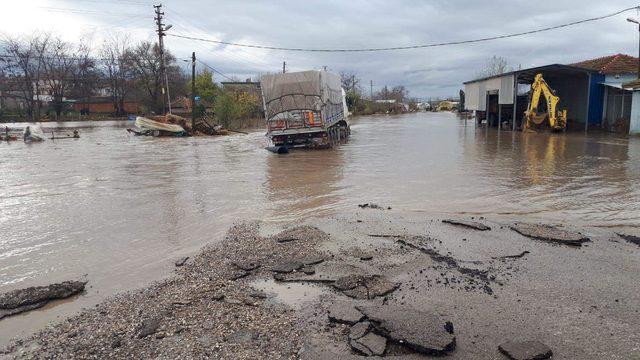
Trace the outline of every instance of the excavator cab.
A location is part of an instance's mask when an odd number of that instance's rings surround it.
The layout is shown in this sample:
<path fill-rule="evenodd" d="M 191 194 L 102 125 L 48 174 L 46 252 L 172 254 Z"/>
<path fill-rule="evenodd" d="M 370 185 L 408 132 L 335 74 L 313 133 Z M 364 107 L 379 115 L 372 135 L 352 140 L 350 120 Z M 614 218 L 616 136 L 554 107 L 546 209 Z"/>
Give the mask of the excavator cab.
<path fill-rule="evenodd" d="M 537 74 L 531 87 L 528 106 L 524 114 L 524 130 L 530 130 L 539 129 L 549 125 L 552 131 L 558 132 L 566 130 L 567 118 L 567 110 L 559 110 L 558 106 L 560 99 L 552 89 L 548 85 L 541 74 Z M 540 105 L 546 105 L 546 109 L 540 109 Z M 544 96 L 545 102 L 543 103 L 539 100 Z"/>

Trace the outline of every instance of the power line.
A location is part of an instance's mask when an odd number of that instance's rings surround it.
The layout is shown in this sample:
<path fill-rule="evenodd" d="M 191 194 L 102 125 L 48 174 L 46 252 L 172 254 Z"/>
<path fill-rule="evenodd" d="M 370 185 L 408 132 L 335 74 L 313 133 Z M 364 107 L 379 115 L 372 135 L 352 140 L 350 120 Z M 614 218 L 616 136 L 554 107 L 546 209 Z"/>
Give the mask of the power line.
<path fill-rule="evenodd" d="M 200 63 L 214 72 L 226 78 L 231 81 L 234 81 L 234 79 L 219 71 L 207 64 L 199 59 L 195 60 Z"/>
<path fill-rule="evenodd" d="M 597 21 L 609 18 L 634 10 L 640 10 L 640 6 L 634 6 L 607 15 L 580 20 L 560 25 L 523 32 L 497 36 L 468 40 L 406 46 L 372 48 L 350 49 L 322 49 L 290 47 L 283 47 L 248 44 L 237 43 L 218 40 L 214 40 L 195 37 L 177 34 L 166 34 L 170 36 L 191 40 L 213 43 L 232 46 L 270 50 L 306 52 L 369 52 L 390 51 L 416 49 L 448 46 L 483 42 L 511 38 L 540 33 L 573 26 L 585 23 Z"/>
<path fill-rule="evenodd" d="M 41 6 L 37 8 L 43 9 L 48 11 L 66 13 L 85 15 L 100 15 L 124 17 L 146 17 L 146 14 L 127 13 L 117 12 L 111 12 L 92 10 L 80 9 L 51 7 Z"/>

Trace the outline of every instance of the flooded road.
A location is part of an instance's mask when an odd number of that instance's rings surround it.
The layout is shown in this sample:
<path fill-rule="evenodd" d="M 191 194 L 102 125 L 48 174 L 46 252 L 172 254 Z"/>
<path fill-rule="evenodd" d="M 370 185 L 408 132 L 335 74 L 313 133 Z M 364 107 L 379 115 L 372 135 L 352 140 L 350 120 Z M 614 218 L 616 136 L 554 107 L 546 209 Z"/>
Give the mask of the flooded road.
<path fill-rule="evenodd" d="M 484 216 L 496 219 L 559 222 L 607 227 L 640 227 L 640 139 L 598 134 L 522 134 L 478 128 L 447 113 L 424 113 L 399 116 L 377 116 L 352 119 L 352 138 L 337 150 L 297 151 L 287 155 L 275 155 L 262 150 L 267 143 L 262 132 L 227 137 L 157 139 L 132 137 L 124 130 L 131 122 L 68 123 L 63 126 L 80 128 L 81 139 L 25 144 L 21 142 L 0 143 L 0 229 L 0 291 L 72 279 L 88 279 L 87 295 L 46 309 L 0 321 L 0 339 L 31 331 L 55 318 L 74 312 L 81 306 L 90 306 L 113 293 L 138 288 L 170 274 L 176 258 L 194 253 L 205 244 L 219 240 L 233 222 L 255 219 L 277 222 L 325 216 L 356 210 L 359 203 L 373 202 L 392 207 L 394 211 L 454 215 Z"/>

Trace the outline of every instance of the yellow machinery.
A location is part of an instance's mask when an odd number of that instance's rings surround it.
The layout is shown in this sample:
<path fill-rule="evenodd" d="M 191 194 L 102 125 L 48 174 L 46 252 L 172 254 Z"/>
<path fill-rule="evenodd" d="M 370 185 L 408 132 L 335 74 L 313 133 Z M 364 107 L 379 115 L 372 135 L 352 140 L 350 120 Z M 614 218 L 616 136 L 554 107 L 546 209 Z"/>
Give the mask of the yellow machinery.
<path fill-rule="evenodd" d="M 547 119 L 549 125 L 553 131 L 561 131 L 565 130 L 567 121 L 567 110 L 557 110 L 560 99 L 544 80 L 541 74 L 537 74 L 531 87 L 531 91 L 528 108 L 525 112 L 525 131 L 536 126 L 538 127 L 544 124 Z M 538 108 L 540 101 L 541 95 L 545 95 L 547 111 L 542 113 L 538 113 Z"/>

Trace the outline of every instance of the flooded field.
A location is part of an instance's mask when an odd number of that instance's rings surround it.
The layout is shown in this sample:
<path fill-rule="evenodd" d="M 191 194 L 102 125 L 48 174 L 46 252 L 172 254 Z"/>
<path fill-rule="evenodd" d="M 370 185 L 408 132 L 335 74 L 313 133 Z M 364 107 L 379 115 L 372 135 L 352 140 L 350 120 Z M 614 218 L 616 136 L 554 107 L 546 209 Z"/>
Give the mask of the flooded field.
<path fill-rule="evenodd" d="M 522 134 L 479 128 L 448 113 L 363 117 L 352 120 L 352 136 L 348 143 L 333 151 L 297 151 L 287 155 L 275 155 L 262 150 L 267 143 L 262 132 L 227 137 L 158 139 L 131 137 L 124 129 L 133 125 L 127 122 L 68 123 L 63 126 L 80 128 L 81 138 L 32 144 L 0 143 L 1 180 L 0 191 L 0 291 L 70 279 L 87 279 L 90 287 L 85 296 L 50 308 L 6 319 L 0 323 L 0 339 L 19 334 L 15 330 L 30 331 L 56 317 L 66 315 L 120 291 L 138 288 L 172 273 L 174 261 L 221 237 L 233 222 L 255 219 L 277 222 L 328 216 L 356 210 L 359 203 L 375 202 L 399 212 L 474 216 L 622 228 L 640 228 L 640 139 L 600 134 Z"/>

